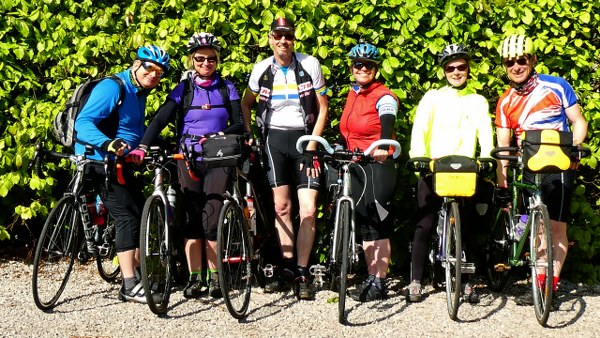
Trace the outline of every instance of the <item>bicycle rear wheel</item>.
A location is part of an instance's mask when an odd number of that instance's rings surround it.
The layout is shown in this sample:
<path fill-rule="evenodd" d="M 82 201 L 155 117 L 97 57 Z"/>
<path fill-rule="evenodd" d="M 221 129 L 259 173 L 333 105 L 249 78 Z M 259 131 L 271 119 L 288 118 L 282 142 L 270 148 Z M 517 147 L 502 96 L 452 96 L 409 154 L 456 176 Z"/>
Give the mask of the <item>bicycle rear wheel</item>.
<path fill-rule="evenodd" d="M 166 312 L 169 301 L 171 291 L 172 269 L 172 264 L 170 252 L 171 248 L 168 236 L 168 226 L 165 211 L 165 202 L 159 195 L 152 195 L 146 200 L 143 211 L 141 221 L 140 246 L 141 272 L 142 282 L 148 306 L 152 312 L 159 315 Z"/>
<path fill-rule="evenodd" d="M 486 270 L 490 288 L 495 291 L 501 291 L 507 283 L 511 266 L 509 261 L 511 253 L 511 244 L 508 237 L 508 231 L 511 225 L 510 215 L 507 211 L 499 210 L 485 248 Z"/>
<path fill-rule="evenodd" d="M 102 279 L 110 283 L 116 283 L 120 273 L 120 269 L 116 252 L 115 239 L 115 222 L 107 212 L 106 219 L 106 226 L 103 230 L 102 237 L 96 259 L 98 271 Z"/>
<path fill-rule="evenodd" d="M 348 273 L 351 267 L 350 261 L 351 255 L 350 240 L 351 220 L 351 213 L 350 204 L 344 201 L 340 206 L 340 215 L 338 221 L 342 244 L 340 273 L 339 282 L 339 295 L 338 312 L 339 322 L 343 324 L 345 321 L 345 304 L 347 292 L 347 281 Z"/>
<path fill-rule="evenodd" d="M 74 196 L 67 195 L 61 198 L 49 214 L 41 233 L 36 247 L 33 264 L 32 287 L 34 301 L 38 308 L 45 311 L 54 308 L 67 283 L 73 266 L 77 247 L 77 235 L 81 220 Z"/>
<path fill-rule="evenodd" d="M 461 226 L 459 209 L 457 202 L 452 202 L 448 211 L 447 217 L 445 218 L 446 226 L 446 236 L 444 264 L 445 266 L 447 308 L 450 318 L 454 320 L 457 318 L 457 314 L 461 293 L 461 266 L 462 258 L 461 235 Z"/>
<path fill-rule="evenodd" d="M 228 310 L 233 317 L 239 319 L 246 317 L 250 299 L 252 283 L 252 250 L 247 225 L 244 216 L 242 207 L 231 198 L 228 198 L 224 203 L 220 213 L 217 234 L 217 264 L 219 280 L 223 294 L 224 300 Z"/>
<path fill-rule="evenodd" d="M 545 326 L 547 322 L 552 306 L 553 290 L 553 253 L 551 228 L 549 215 L 546 206 L 542 204 L 533 209 L 530 216 L 531 220 L 530 245 L 532 285 L 534 307 L 537 320 L 540 325 Z"/>

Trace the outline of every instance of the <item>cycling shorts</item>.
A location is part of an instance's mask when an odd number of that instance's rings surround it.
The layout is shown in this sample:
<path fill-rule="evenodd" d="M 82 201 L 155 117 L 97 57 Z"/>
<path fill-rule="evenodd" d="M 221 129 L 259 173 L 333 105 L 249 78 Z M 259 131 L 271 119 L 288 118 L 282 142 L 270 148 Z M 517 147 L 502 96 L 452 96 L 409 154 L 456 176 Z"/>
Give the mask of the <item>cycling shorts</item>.
<path fill-rule="evenodd" d="M 570 215 L 570 205 L 573 193 L 575 181 L 575 170 L 568 170 L 557 174 L 541 174 L 542 178 L 541 188 L 542 194 L 542 200 L 547 207 L 549 214 L 551 220 L 562 222 L 566 222 Z M 525 170 L 523 173 L 523 182 L 533 184 L 534 180 L 534 174 Z M 533 192 L 530 190 L 525 191 L 525 196 L 527 197 L 531 196 Z"/>
<path fill-rule="evenodd" d="M 302 136 L 306 134 L 303 130 L 282 130 L 270 129 L 268 132 L 265 147 L 265 151 L 267 159 L 266 170 L 270 185 L 274 188 L 276 187 L 295 184 L 297 189 L 306 188 L 315 190 L 319 190 L 320 186 L 320 177 L 314 179 L 306 176 L 306 170 L 299 170 L 303 155 L 296 150 L 296 141 Z"/>

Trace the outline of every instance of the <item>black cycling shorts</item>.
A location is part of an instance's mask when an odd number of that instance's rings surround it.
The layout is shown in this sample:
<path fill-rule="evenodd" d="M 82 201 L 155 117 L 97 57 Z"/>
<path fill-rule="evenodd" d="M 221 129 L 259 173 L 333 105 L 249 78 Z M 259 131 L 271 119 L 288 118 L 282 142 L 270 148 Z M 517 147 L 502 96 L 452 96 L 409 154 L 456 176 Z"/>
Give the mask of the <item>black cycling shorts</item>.
<path fill-rule="evenodd" d="M 267 136 L 265 149 L 267 160 L 267 174 L 271 187 L 276 187 L 295 184 L 297 189 L 304 188 L 319 190 L 320 186 L 320 177 L 315 179 L 306 176 L 306 170 L 300 171 L 300 165 L 302 161 L 302 154 L 296 150 L 296 141 L 302 136 L 306 134 L 303 130 L 281 130 L 269 129 Z"/>
<path fill-rule="evenodd" d="M 551 220 L 562 222 L 567 222 L 570 215 L 570 205 L 573 193 L 575 180 L 575 170 L 569 170 L 556 174 L 542 174 L 542 181 L 541 186 L 542 196 L 542 200 L 547 207 L 549 214 Z M 523 173 L 523 182 L 532 184 L 534 181 L 534 174 L 525 170 Z M 527 197 L 531 196 L 532 191 L 526 191 L 525 195 Z"/>

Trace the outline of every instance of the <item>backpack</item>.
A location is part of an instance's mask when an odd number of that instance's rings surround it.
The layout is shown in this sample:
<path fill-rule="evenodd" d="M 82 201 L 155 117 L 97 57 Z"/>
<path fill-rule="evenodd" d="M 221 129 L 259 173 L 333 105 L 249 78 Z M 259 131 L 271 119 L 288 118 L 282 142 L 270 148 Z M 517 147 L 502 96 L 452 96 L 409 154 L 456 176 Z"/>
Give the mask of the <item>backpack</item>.
<path fill-rule="evenodd" d="M 58 113 L 54 118 L 53 123 L 53 135 L 63 146 L 72 147 L 77 140 L 74 128 L 75 121 L 79 113 L 85 105 L 94 87 L 101 81 L 107 78 L 111 79 L 118 83 L 120 90 L 120 94 L 118 103 L 109 116 L 98 125 L 99 130 L 109 137 L 113 134 L 116 134 L 116 127 L 118 127 L 118 114 L 115 114 L 120 106 L 125 95 L 125 87 L 120 77 L 114 76 L 96 79 L 88 79 L 83 83 L 76 87 L 73 93 L 67 102 L 63 110 Z"/>
<path fill-rule="evenodd" d="M 177 139 L 181 137 L 180 133 L 180 129 L 183 124 L 183 120 L 188 111 L 192 108 L 193 95 L 194 91 L 194 83 L 192 78 L 193 77 L 189 76 L 184 79 L 185 82 L 182 97 L 182 103 L 177 113 L 175 125 L 176 129 Z M 231 118 L 232 112 L 232 107 L 230 99 L 230 94 L 229 89 L 225 82 L 224 78 L 220 78 L 219 84 L 217 89 L 222 97 L 223 101 L 223 105 L 226 109 L 229 117 Z M 219 105 L 214 105 L 211 107 L 222 107 Z"/>

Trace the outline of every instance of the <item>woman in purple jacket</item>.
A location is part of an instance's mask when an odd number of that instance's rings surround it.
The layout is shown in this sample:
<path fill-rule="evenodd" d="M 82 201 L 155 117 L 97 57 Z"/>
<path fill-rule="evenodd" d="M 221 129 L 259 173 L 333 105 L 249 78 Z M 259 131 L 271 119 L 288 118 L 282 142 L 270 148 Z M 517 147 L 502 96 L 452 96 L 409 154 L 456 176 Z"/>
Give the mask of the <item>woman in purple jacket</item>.
<path fill-rule="evenodd" d="M 210 33 L 201 32 L 193 35 L 186 46 L 189 53 L 189 68 L 182 80 L 170 93 L 146 131 L 138 149 L 132 151 L 131 155 L 136 162 L 141 162 L 147 148 L 168 124 L 176 120 L 177 132 L 181 144 L 187 145 L 194 144 L 199 150 L 198 140 L 210 135 L 219 134 L 238 134 L 243 132 L 243 123 L 238 92 L 230 81 L 222 79 L 216 71 L 219 60 L 221 46 L 217 37 Z M 189 298 L 199 298 L 208 292 L 214 299 L 222 296 L 218 280 L 216 260 L 217 234 L 217 226 L 220 210 L 223 203 L 222 196 L 227 186 L 229 168 L 197 169 L 198 181 L 190 177 L 183 161 L 178 161 L 179 171 L 179 182 L 184 198 L 186 217 L 184 235 L 184 246 L 190 275 L 188 283 L 184 290 L 184 297 Z M 210 275 L 208 286 L 201 280 L 203 244 L 205 248 Z"/>

